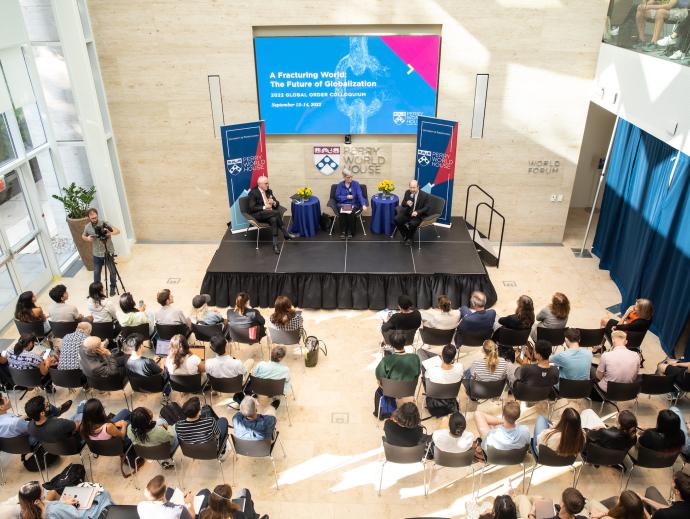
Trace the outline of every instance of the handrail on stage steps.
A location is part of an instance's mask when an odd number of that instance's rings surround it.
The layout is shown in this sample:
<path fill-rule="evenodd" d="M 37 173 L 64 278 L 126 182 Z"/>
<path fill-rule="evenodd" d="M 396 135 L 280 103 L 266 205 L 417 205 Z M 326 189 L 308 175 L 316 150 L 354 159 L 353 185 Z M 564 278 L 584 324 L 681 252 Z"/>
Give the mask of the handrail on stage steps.
<path fill-rule="evenodd" d="M 487 240 L 490 240 L 494 212 L 502 221 L 501 234 L 499 244 L 498 254 L 496 258 L 496 267 L 499 267 L 505 226 L 505 217 L 498 211 L 494 208 L 495 200 L 486 190 L 476 184 L 470 184 L 467 188 L 466 193 L 465 213 L 464 217 L 466 225 L 467 223 L 467 215 L 469 200 L 469 195 L 472 188 L 477 188 L 491 200 L 491 205 L 484 201 L 479 203 L 475 206 L 475 214 L 474 221 L 472 225 L 473 230 L 472 239 L 476 244 L 476 234 L 477 230 L 476 226 L 478 217 L 478 211 L 480 206 L 487 206 L 490 210 L 490 214 L 489 229 L 487 235 Z"/>

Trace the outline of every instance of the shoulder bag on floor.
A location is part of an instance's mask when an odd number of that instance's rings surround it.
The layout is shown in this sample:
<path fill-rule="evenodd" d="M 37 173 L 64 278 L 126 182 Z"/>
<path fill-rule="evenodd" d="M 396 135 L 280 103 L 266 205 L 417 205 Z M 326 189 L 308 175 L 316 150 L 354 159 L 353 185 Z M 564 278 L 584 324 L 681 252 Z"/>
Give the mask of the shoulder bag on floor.
<path fill-rule="evenodd" d="M 325 342 L 320 340 L 315 336 L 308 336 L 305 340 L 305 347 L 306 351 L 305 358 L 305 367 L 315 367 L 318 363 L 319 355 L 319 351 L 322 351 L 324 355 L 327 355 L 327 347 Z"/>

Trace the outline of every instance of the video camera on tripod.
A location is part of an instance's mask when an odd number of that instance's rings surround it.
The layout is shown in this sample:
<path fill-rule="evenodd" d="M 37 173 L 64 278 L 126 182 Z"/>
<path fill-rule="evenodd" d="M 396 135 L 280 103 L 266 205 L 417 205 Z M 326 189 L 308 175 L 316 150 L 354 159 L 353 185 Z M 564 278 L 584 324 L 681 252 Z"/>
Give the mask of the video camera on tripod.
<path fill-rule="evenodd" d="M 111 237 L 107 233 L 113 231 L 113 228 L 104 222 L 101 222 L 99 225 L 93 226 L 95 237 L 99 240 L 105 242 Z"/>

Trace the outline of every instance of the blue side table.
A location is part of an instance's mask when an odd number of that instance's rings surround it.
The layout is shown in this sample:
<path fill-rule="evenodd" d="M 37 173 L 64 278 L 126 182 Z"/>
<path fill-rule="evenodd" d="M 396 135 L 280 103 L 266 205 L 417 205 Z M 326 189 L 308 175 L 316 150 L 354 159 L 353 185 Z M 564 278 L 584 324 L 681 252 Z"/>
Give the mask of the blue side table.
<path fill-rule="evenodd" d="M 371 220 L 371 232 L 375 234 L 382 234 L 391 235 L 395 228 L 395 220 L 396 208 L 399 203 L 399 197 L 393 194 L 386 198 L 382 197 L 379 193 L 372 197 L 371 202 L 372 219 Z"/>
<path fill-rule="evenodd" d="M 312 196 L 306 201 L 299 201 L 293 200 L 291 206 L 292 221 L 288 232 L 298 234 L 303 237 L 312 237 L 316 234 L 320 226 L 320 219 L 321 211 L 319 198 Z"/>

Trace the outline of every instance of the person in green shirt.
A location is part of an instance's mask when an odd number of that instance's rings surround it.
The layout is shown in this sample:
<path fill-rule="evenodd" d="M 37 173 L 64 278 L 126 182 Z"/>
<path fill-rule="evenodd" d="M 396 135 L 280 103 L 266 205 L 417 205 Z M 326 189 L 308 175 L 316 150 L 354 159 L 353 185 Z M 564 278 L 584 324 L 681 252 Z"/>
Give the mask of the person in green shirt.
<path fill-rule="evenodd" d="M 421 366 L 419 358 L 415 353 L 406 353 L 404 348 L 405 338 L 403 332 L 395 331 L 390 334 L 389 341 L 390 345 L 394 348 L 394 352 L 384 356 L 377 366 L 375 372 L 378 383 L 380 386 L 383 378 L 401 381 L 414 381 L 419 377 L 421 370 Z"/>
<path fill-rule="evenodd" d="M 159 445 L 165 443 L 170 443 L 170 459 L 162 461 L 161 465 L 165 468 L 173 466 L 174 462 L 172 458 L 178 446 L 179 442 L 174 428 L 174 424 L 170 425 L 163 419 L 154 420 L 152 412 L 148 408 L 142 407 L 138 407 L 131 412 L 130 419 L 130 423 L 127 429 L 127 436 L 136 447 L 138 445 L 147 447 Z"/>

